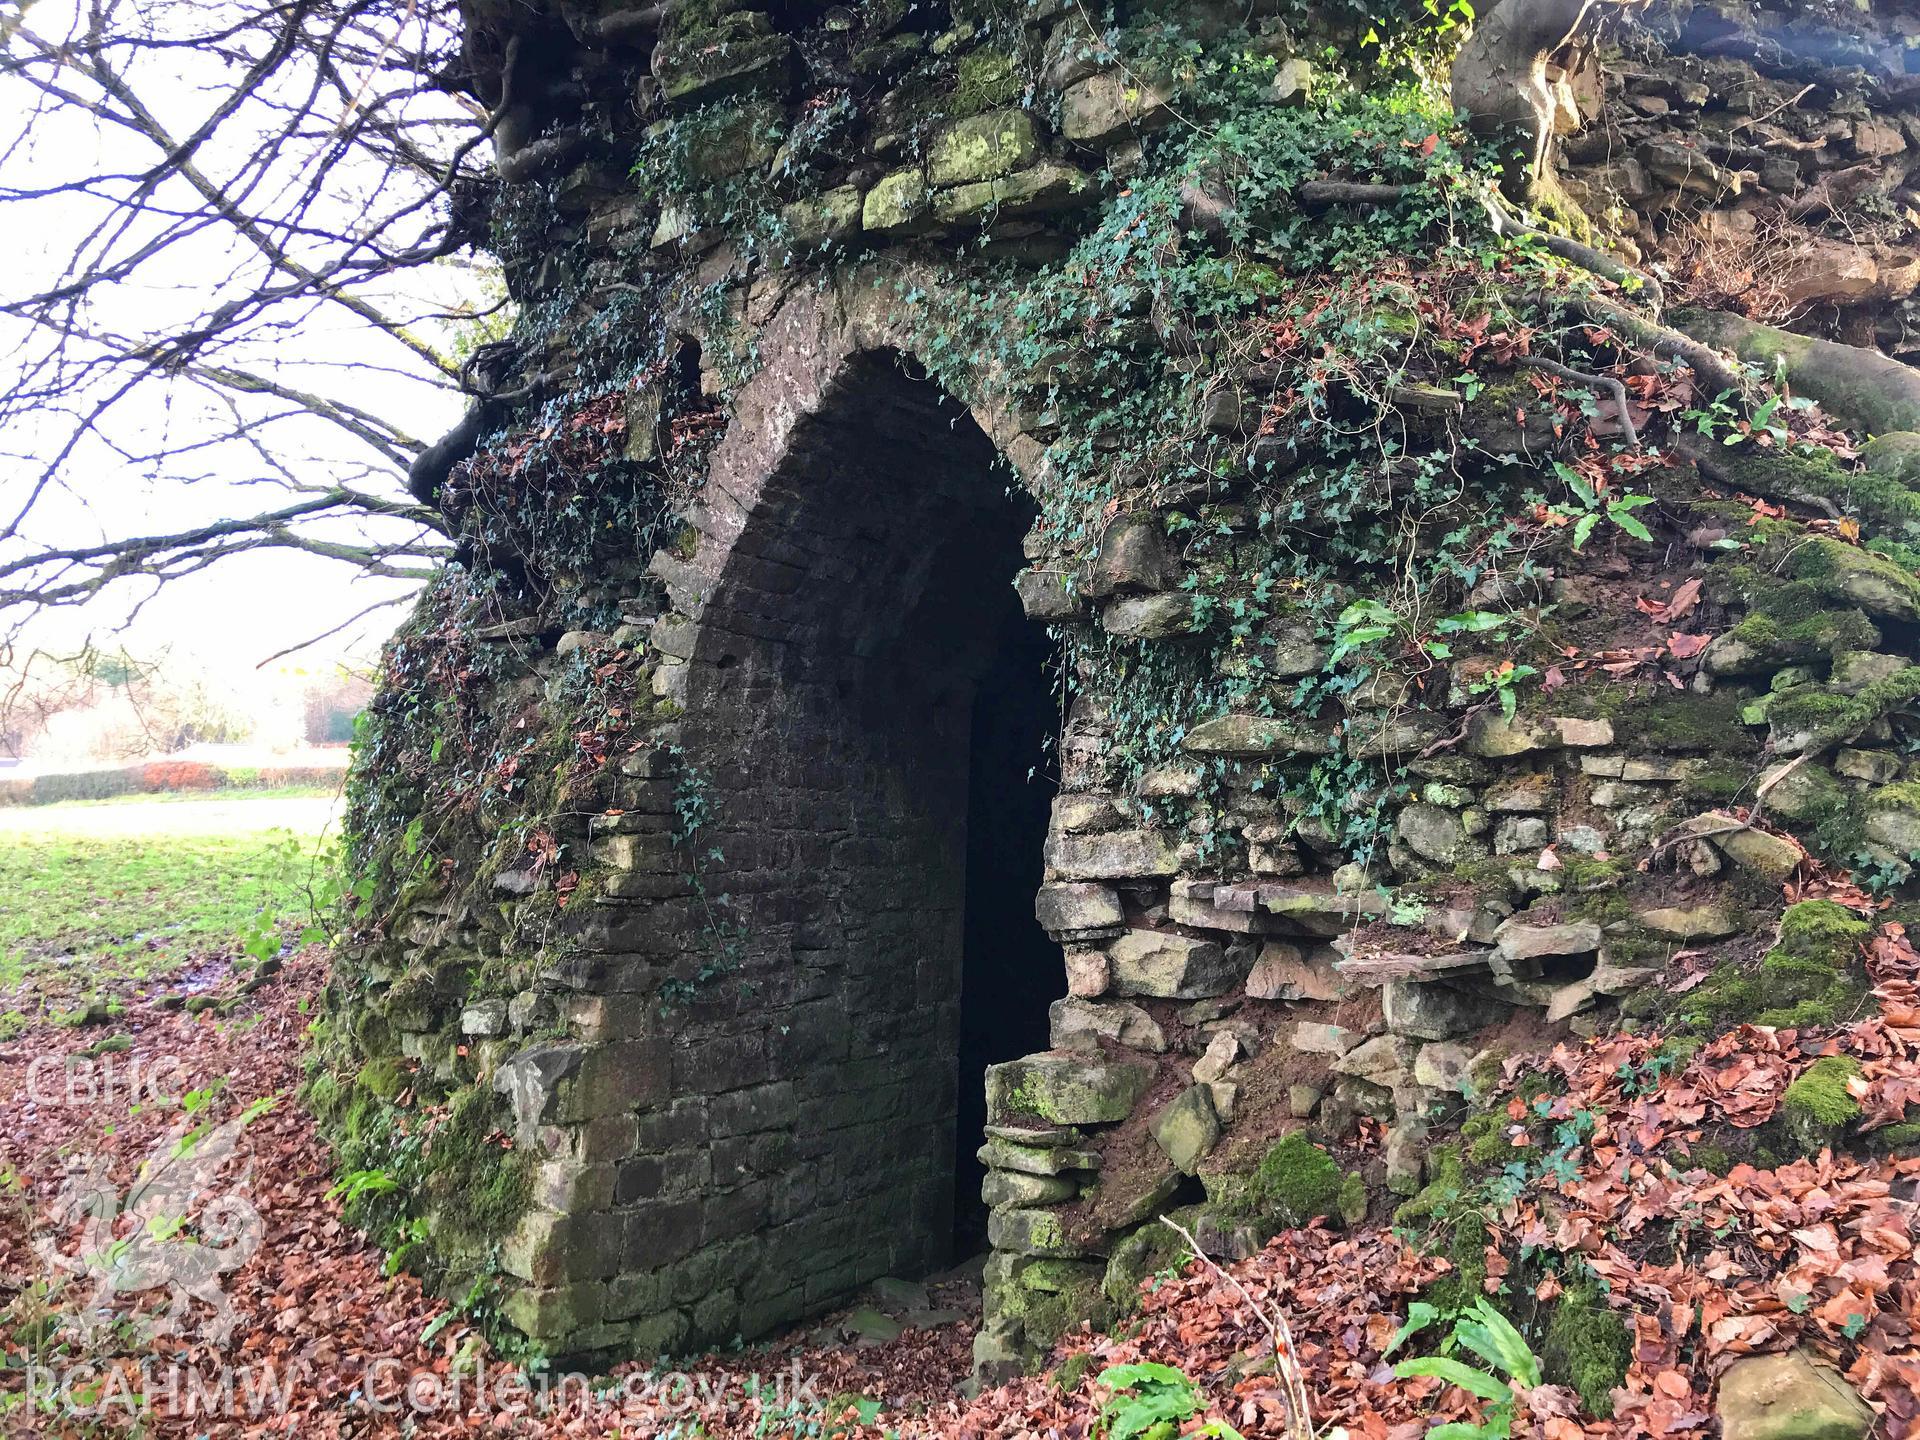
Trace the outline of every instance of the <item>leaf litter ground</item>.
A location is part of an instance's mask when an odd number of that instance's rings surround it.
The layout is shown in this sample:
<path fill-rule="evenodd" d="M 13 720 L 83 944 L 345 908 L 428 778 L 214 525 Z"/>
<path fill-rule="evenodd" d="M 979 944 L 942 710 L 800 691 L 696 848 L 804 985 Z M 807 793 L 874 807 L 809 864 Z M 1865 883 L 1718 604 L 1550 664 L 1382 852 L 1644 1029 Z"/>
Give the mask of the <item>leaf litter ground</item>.
<path fill-rule="evenodd" d="M 101 1155 L 117 1197 L 179 1123 L 179 1106 L 49 1100 L 45 1056 L 80 1055 L 98 1033 L 41 1025 L 0 1047 L 0 1162 L 10 1195 L 0 1212 L 0 1302 L 6 1310 L 0 1416 L 11 1435 L 348 1436 L 766 1436 L 1088 1437 L 1107 1397 L 1096 1378 L 1107 1366 L 1148 1359 L 1182 1368 L 1211 1402 L 1191 1423 L 1221 1417 L 1252 1438 L 1289 1434 L 1283 1388 L 1270 1369 L 1268 1332 L 1247 1301 L 1284 1311 L 1293 1327 L 1317 1425 L 1371 1440 L 1415 1440 L 1437 1421 L 1476 1418 L 1481 1402 L 1435 1377 L 1396 1378 L 1385 1352 L 1412 1303 L 1451 1267 L 1385 1228 L 1290 1230 L 1224 1274 L 1201 1264 L 1147 1286 L 1135 1317 L 1108 1335 L 1067 1336 L 1047 1373 L 967 1396 L 974 1316 L 848 1345 L 831 1338 L 861 1328 L 831 1319 L 769 1344 L 653 1367 L 635 1365 L 539 1396 L 514 1383 L 522 1372 L 409 1274 L 387 1275 L 383 1256 L 342 1220 L 329 1153 L 296 1099 L 303 1035 L 327 968 L 323 951 L 294 954 L 278 978 L 225 1013 L 188 1014 L 142 1000 L 120 1018 L 133 1048 L 108 1056 L 121 1067 L 178 1056 L 177 1090 L 198 1089 L 208 1126 L 275 1095 L 278 1103 L 244 1129 L 220 1185 L 243 1193 L 262 1219 L 263 1243 L 220 1283 L 237 1321 L 224 1347 L 195 1330 L 137 1341 L 128 1322 L 166 1310 L 163 1288 L 113 1299 L 121 1325 L 60 1361 L 35 1317 L 49 1247 L 70 1256 L 83 1241 L 84 1221 L 49 1227 L 75 1158 Z M 1870 1127 L 1920 1118 L 1920 955 L 1891 924 L 1868 947 L 1879 1013 L 1832 1033 L 1737 1029 L 1702 1049 L 1681 1072 L 1658 1079 L 1656 1039 L 1615 1034 L 1553 1052 L 1558 1095 L 1508 1104 L 1509 1137 L 1525 1146 L 1578 1113 L 1581 1139 L 1488 1213 L 1488 1287 L 1500 1302 L 1552 1306 L 1567 1275 L 1597 1276 L 1634 1336 L 1633 1358 L 1609 1419 L 1583 1415 L 1573 1391 L 1548 1384 L 1526 1395 L 1515 1429 L 1541 1438 L 1710 1436 L 1716 1379 L 1738 1357 L 1806 1345 L 1844 1371 L 1880 1414 L 1880 1431 L 1894 1440 L 1920 1436 L 1920 1281 L 1912 1253 L 1920 1158 L 1823 1153 L 1766 1171 L 1742 1163 L 1717 1176 L 1689 1158 L 1705 1133 L 1755 1129 L 1775 1119 L 1788 1085 L 1823 1056 L 1850 1055 L 1860 1067 L 1849 1087 Z M 32 1362 L 85 1373 L 65 1412 L 26 1411 L 17 1404 Z M 192 1414 L 190 1375 L 212 1396 L 237 1369 L 236 1404 Z M 264 1375 L 276 1389 L 258 1415 L 244 1413 L 250 1381 Z M 72 1313 L 91 1287 L 72 1274 L 55 1307 Z M 195 1301 L 189 1328 L 212 1313 Z"/>

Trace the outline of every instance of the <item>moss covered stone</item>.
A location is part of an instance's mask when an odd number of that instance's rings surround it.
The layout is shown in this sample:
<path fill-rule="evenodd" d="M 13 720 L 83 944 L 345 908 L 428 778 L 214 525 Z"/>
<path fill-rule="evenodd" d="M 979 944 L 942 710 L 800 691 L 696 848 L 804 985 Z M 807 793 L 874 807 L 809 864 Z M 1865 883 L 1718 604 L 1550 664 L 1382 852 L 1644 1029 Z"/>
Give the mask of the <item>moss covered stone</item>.
<path fill-rule="evenodd" d="M 1873 722 L 1920 697 L 1920 667 L 1909 667 L 1894 675 L 1871 683 L 1849 697 L 1819 687 L 1807 687 L 1776 698 L 1766 712 L 1776 750 L 1787 752 L 1823 746 L 1859 735 Z"/>
<path fill-rule="evenodd" d="M 1032 117 L 1023 110 L 1002 110 L 961 120 L 941 130 L 929 147 L 926 164 L 928 182 L 938 187 L 1002 178 L 1032 163 L 1039 151 L 1039 137 Z"/>
<path fill-rule="evenodd" d="M 1868 990 L 1857 963 L 1858 945 L 1870 934 L 1872 926 L 1831 901 L 1808 901 L 1789 907 L 1782 917 L 1780 941 L 1752 971 L 1728 963 L 1717 968 L 1705 983 L 1676 999 L 1675 1014 L 1692 1027 L 1720 1031 L 1741 1023 L 1800 1028 L 1828 1026 L 1845 1020 Z"/>
<path fill-rule="evenodd" d="M 1797 542 L 1787 566 L 1793 578 L 1810 582 L 1826 598 L 1857 606 L 1871 614 L 1907 623 L 1920 618 L 1920 580 L 1888 559 L 1833 538 L 1817 537 Z"/>
<path fill-rule="evenodd" d="M 1816 1061 L 1789 1086 L 1782 1099 L 1781 1115 L 1789 1134 L 1809 1153 L 1834 1143 L 1841 1131 L 1859 1117 L 1861 1107 L 1848 1090 L 1848 1082 L 1861 1074 L 1859 1062 L 1848 1056 L 1829 1056 Z"/>
<path fill-rule="evenodd" d="M 1155 1221 L 1142 1226 L 1115 1246 L 1104 1273 L 1101 1291 L 1118 1313 L 1130 1312 L 1138 1301 L 1142 1282 L 1159 1271 L 1182 1267 L 1191 1256 L 1187 1243 L 1167 1225 Z M 1190 1229 L 1198 1218 L 1200 1207 L 1187 1207 L 1170 1217 Z"/>
<path fill-rule="evenodd" d="M 990 1288 L 992 1320 L 1018 1320 L 1032 1344 L 1047 1345 L 1083 1319 L 1102 1329 L 1112 1320 L 1115 1304 L 1106 1297 L 1102 1287 L 1107 1267 L 1099 1262 L 1063 1259 L 1022 1260 L 1001 1254 L 990 1262 L 998 1271 Z"/>
<path fill-rule="evenodd" d="M 1490 1110 L 1473 1115 L 1462 1124 L 1461 1133 L 1467 1144 L 1466 1158 L 1477 1170 L 1503 1165 L 1517 1153 L 1517 1149 L 1508 1138 L 1507 1131 L 1510 1123 L 1504 1110 Z"/>
<path fill-rule="evenodd" d="M 1605 1293 L 1598 1285 L 1587 1283 L 1567 1288 L 1553 1304 L 1540 1348 L 1544 1371 L 1549 1381 L 1570 1386 L 1579 1394 L 1584 1410 L 1604 1419 L 1613 1415 L 1613 1390 L 1622 1384 L 1633 1355 L 1633 1335 L 1619 1315 L 1605 1305 Z"/>
<path fill-rule="evenodd" d="M 395 1057 L 381 1057 L 367 1063 L 359 1072 L 355 1083 L 380 1100 L 391 1101 L 407 1086 L 408 1074 L 403 1064 Z"/>
<path fill-rule="evenodd" d="M 1020 95 L 1023 85 L 1020 69 L 1014 57 L 1005 51 L 987 46 L 970 52 L 959 58 L 951 110 L 954 115 L 968 116 L 1009 104 Z"/>
<path fill-rule="evenodd" d="M 1319 1216 L 1349 1220 L 1357 1198 L 1361 1217 L 1365 1208 L 1364 1186 L 1343 1171 L 1332 1156 L 1297 1131 L 1271 1146 L 1240 1188 L 1233 1208 L 1240 1214 L 1282 1227 L 1302 1225 Z"/>
<path fill-rule="evenodd" d="M 1427 1156 L 1428 1183 L 1397 1208 L 1393 1216 L 1395 1225 L 1411 1229 L 1426 1227 L 1451 1215 L 1467 1196 L 1469 1185 L 1461 1145 L 1448 1143 L 1434 1146 Z"/>
<path fill-rule="evenodd" d="M 1876 1150 L 1905 1154 L 1920 1149 L 1920 1121 L 1906 1121 L 1871 1132 L 1867 1139 Z"/>
<path fill-rule="evenodd" d="M 1741 720 L 1743 701 L 1736 694 L 1678 695 L 1669 691 L 1638 695 L 1623 687 L 1604 687 L 1588 697 L 1595 713 L 1607 716 L 1614 723 L 1617 745 L 1660 752 L 1714 752 L 1721 756 L 1747 754 L 1758 748 Z"/>
<path fill-rule="evenodd" d="M 1882 786 L 1870 793 L 1865 803 L 1865 833 L 1897 854 L 1910 855 L 1920 850 L 1920 784 L 1906 782 Z"/>
<path fill-rule="evenodd" d="M 505 1148 L 500 1125 L 503 1118 L 493 1097 L 480 1089 L 468 1089 L 456 1096 L 445 1122 L 434 1132 L 426 1148 L 423 1190 L 434 1206 L 435 1237 L 442 1245 L 483 1249 L 507 1235 L 527 1207 L 531 1187 L 531 1167 L 525 1152 Z"/>
<path fill-rule="evenodd" d="M 1062 1125 L 1107 1124 L 1126 1119 L 1150 1082 L 1152 1073 L 1146 1065 L 1117 1063 L 1110 1064 L 1064 1056 L 1045 1055 L 988 1067 L 986 1085 L 990 1114 L 1002 1120 L 1027 1116 Z"/>

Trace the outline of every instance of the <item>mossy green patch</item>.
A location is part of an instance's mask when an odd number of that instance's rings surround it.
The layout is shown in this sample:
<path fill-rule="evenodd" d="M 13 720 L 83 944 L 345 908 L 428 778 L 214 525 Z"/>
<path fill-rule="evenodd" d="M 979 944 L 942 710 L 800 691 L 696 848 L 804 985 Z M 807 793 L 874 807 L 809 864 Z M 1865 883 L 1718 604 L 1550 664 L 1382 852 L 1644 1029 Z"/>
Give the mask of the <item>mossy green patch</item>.
<path fill-rule="evenodd" d="M 1013 103 L 1023 90 L 1022 76 L 1016 58 L 1007 52 L 989 47 L 975 50 L 961 56 L 958 62 L 951 112 L 956 117 L 966 117 Z"/>
<path fill-rule="evenodd" d="M 405 1088 L 410 1075 L 401 1061 L 394 1057 L 381 1057 L 367 1063 L 357 1074 L 356 1083 L 378 1099 L 390 1102 Z"/>
<path fill-rule="evenodd" d="M 1741 723 L 1742 698 L 1730 691 L 1704 695 L 1678 695 L 1668 691 L 1637 695 L 1625 687 L 1598 687 L 1587 696 L 1595 714 L 1612 720 L 1618 746 L 1665 752 L 1713 752 L 1722 756 L 1751 753 L 1758 745 Z"/>
<path fill-rule="evenodd" d="M 1920 1148 L 1920 1121 L 1905 1121 L 1871 1132 L 1867 1138 L 1873 1148 L 1880 1151 L 1905 1153 Z"/>
<path fill-rule="evenodd" d="M 1507 1137 L 1508 1117 L 1503 1109 L 1479 1112 L 1462 1123 L 1461 1134 L 1467 1143 L 1466 1158 L 1478 1170 L 1502 1165 L 1515 1156 L 1517 1149 Z"/>
<path fill-rule="evenodd" d="M 1632 1333 L 1620 1316 L 1606 1305 L 1604 1290 L 1590 1282 L 1568 1287 L 1554 1303 L 1540 1347 L 1544 1372 L 1550 1381 L 1571 1386 L 1579 1395 L 1585 1411 L 1606 1419 L 1613 1415 L 1613 1390 L 1622 1384 L 1633 1355 Z"/>
<path fill-rule="evenodd" d="M 1428 1184 L 1394 1210 L 1395 1226 L 1411 1229 L 1430 1225 L 1447 1218 L 1458 1208 L 1468 1192 L 1468 1182 L 1462 1148 L 1459 1144 L 1446 1143 L 1433 1146 L 1427 1157 Z"/>
<path fill-rule="evenodd" d="M 1671 1011 L 1688 1027 L 1716 1032 L 1743 1023 L 1795 1028 L 1824 1027 L 1846 1019 L 1868 990 L 1856 961 L 1859 944 L 1873 927 L 1831 901 L 1808 901 L 1789 907 L 1782 917 L 1780 941 L 1752 971 L 1729 963 L 1717 967 L 1702 986 L 1674 998 Z"/>
<path fill-rule="evenodd" d="M 472 1087 L 456 1096 L 446 1121 L 433 1135 L 426 1152 L 425 1194 L 434 1206 L 436 1240 L 490 1243 L 504 1237 L 525 1210 L 530 1191 L 531 1169 L 525 1152 L 506 1149 L 500 1144 L 499 1113 L 494 1096 Z"/>
<path fill-rule="evenodd" d="M 1710 764 L 1681 781 L 1680 793 L 1687 799 L 1706 806 L 1719 806 L 1734 801 L 1743 795 L 1754 780 L 1753 772 L 1747 767 L 1735 764 Z"/>
<path fill-rule="evenodd" d="M 1860 1062 L 1848 1056 L 1830 1056 L 1817 1060 L 1788 1087 L 1782 1098 L 1781 1113 L 1787 1131 L 1809 1154 L 1832 1142 L 1839 1131 L 1859 1117 L 1862 1108 L 1848 1091 L 1848 1083 L 1860 1074 Z"/>
<path fill-rule="evenodd" d="M 1317 1216 L 1341 1216 L 1343 1198 L 1349 1194 L 1349 1178 L 1332 1156 L 1297 1131 L 1280 1140 L 1267 1151 L 1242 1188 L 1239 1205 L 1246 1213 L 1283 1226 L 1301 1226 Z"/>
<path fill-rule="evenodd" d="M 1836 967 L 1850 963 L 1872 931 L 1873 926 L 1834 902 L 1814 900 L 1794 904 L 1783 912 L 1780 923 L 1779 949 L 1798 958 L 1824 961 Z"/>
<path fill-rule="evenodd" d="M 1821 746 L 1856 736 L 1877 720 L 1920 698 L 1920 666 L 1910 666 L 1884 679 L 1871 683 L 1850 697 L 1811 687 L 1791 692 L 1778 698 L 1768 710 L 1768 720 L 1776 733 L 1804 734 L 1808 746 Z"/>
<path fill-rule="evenodd" d="M 1906 620 L 1920 614 L 1920 580 L 1887 558 L 1830 537 L 1819 536 L 1795 541 L 1785 568 L 1792 578 L 1812 584 L 1827 600 L 1857 604 L 1875 613 Z"/>
<path fill-rule="evenodd" d="M 1091 1352 L 1081 1351 L 1069 1356 L 1053 1373 L 1054 1384 L 1064 1395 L 1072 1395 L 1078 1391 L 1084 1378 L 1095 1361 Z"/>
<path fill-rule="evenodd" d="M 1732 1152 L 1725 1146 L 1703 1142 L 1692 1146 L 1687 1159 L 1692 1165 L 1720 1176 L 1725 1176 L 1736 1162 Z"/>

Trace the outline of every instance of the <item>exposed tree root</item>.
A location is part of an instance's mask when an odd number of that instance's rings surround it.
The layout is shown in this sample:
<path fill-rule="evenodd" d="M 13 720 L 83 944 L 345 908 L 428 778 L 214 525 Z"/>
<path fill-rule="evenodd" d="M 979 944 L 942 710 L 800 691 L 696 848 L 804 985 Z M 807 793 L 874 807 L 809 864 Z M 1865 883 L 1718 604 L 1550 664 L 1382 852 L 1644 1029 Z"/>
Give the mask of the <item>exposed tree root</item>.
<path fill-rule="evenodd" d="M 1615 399 L 1622 428 L 1630 449 L 1638 449 L 1642 441 L 1629 413 L 1629 399 L 1623 383 L 1615 377 L 1581 371 L 1552 360 L 1533 356 L 1519 356 L 1514 363 L 1523 367 L 1541 370 L 1565 380 L 1606 391 Z"/>
<path fill-rule="evenodd" d="M 1676 314 L 1676 323 L 1692 337 L 1731 351 L 1745 361 L 1768 365 L 1783 364 L 1795 391 L 1819 402 L 1828 411 L 1850 423 L 1874 433 L 1920 430 L 1920 371 L 1877 351 L 1798 335 L 1720 311 L 1699 311 Z"/>
<path fill-rule="evenodd" d="M 1569 237 L 1553 234 L 1528 224 L 1512 212 L 1498 194 L 1490 192 L 1483 199 L 1496 232 L 1504 236 L 1518 236 L 1535 240 L 1558 258 L 1630 290 L 1637 286 L 1649 296 L 1654 315 L 1659 317 L 1665 306 L 1664 290 L 1653 276 L 1634 268 L 1596 248 Z"/>
<path fill-rule="evenodd" d="M 1564 294 L 1536 296 L 1543 302 L 1557 304 L 1595 325 L 1611 328 L 1629 343 L 1662 359 L 1677 359 L 1688 365 L 1705 383 L 1711 393 L 1731 392 L 1737 396 L 1745 393 L 1741 374 L 1710 346 L 1677 329 L 1655 322 L 1601 296 Z"/>
<path fill-rule="evenodd" d="M 1489 190 L 1478 197 L 1496 235 L 1532 239 L 1557 257 L 1589 273 L 1630 290 L 1637 288 L 1650 297 L 1655 315 L 1664 307 L 1664 291 L 1654 277 L 1630 266 L 1591 245 L 1535 227 L 1520 219 L 1497 193 Z M 1402 185 L 1330 180 L 1304 182 L 1295 196 L 1305 208 L 1317 210 L 1339 205 L 1373 206 L 1391 204 L 1404 197 L 1409 187 Z"/>
<path fill-rule="evenodd" d="M 1725 447 L 1716 442 L 1697 441 L 1690 437 L 1683 437 L 1674 446 L 1675 451 L 1715 485 L 1731 490 L 1740 490 L 1818 510 L 1830 518 L 1839 518 L 1843 512 L 1828 496 L 1810 492 L 1793 483 L 1799 472 L 1790 466 L 1756 466 L 1736 477 L 1729 465 Z"/>

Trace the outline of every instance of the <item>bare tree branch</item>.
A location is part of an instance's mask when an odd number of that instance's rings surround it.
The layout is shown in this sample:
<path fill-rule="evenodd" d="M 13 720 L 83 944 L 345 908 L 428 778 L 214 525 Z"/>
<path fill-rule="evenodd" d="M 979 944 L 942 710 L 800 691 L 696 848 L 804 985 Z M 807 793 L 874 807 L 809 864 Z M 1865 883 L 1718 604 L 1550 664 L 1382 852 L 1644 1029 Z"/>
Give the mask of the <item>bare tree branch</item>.
<path fill-rule="evenodd" d="M 58 10 L 26 1 L 0 19 L 0 226 L 31 240 L 0 285 L 0 437 L 0 632 L 49 607 L 80 605 L 130 582 L 159 585 L 251 549 L 295 548 L 379 577 L 422 580 L 451 555 L 443 517 L 408 493 L 408 469 L 465 407 L 460 317 L 506 310 L 472 266 L 444 264 L 479 235 L 488 183 L 484 148 L 512 96 L 514 56 L 506 56 L 500 105 L 490 114 L 445 81 L 462 65 L 454 0 L 98 0 Z"/>

